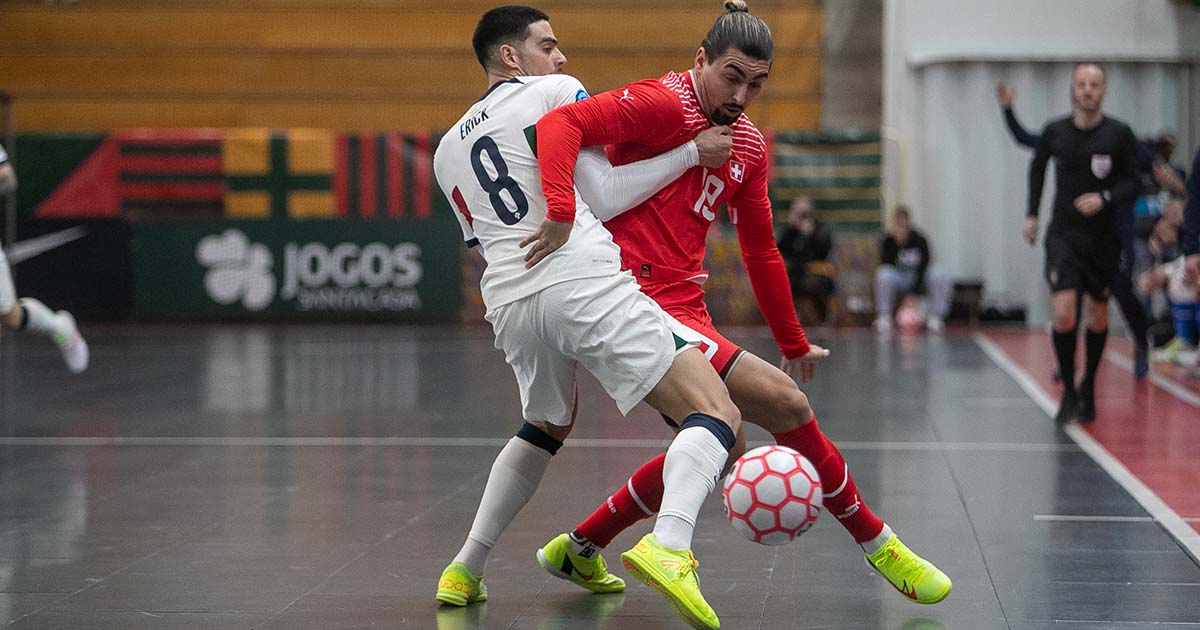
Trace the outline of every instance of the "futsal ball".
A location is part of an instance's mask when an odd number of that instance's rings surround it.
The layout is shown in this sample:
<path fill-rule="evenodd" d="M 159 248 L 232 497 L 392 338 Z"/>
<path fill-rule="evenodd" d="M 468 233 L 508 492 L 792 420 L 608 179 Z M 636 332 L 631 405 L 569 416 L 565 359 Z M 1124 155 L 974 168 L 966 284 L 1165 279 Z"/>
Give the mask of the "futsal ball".
<path fill-rule="evenodd" d="M 896 312 L 896 319 L 897 327 L 902 334 L 907 335 L 915 335 L 920 332 L 921 324 L 921 313 L 919 308 L 912 304 L 906 303 Z"/>
<path fill-rule="evenodd" d="M 772 444 L 750 450 L 738 459 L 725 481 L 723 488 L 723 503 L 726 514 L 735 530 L 750 541 L 766 545 L 778 545 L 792 541 L 810 528 L 814 523 L 822 507 L 823 495 L 818 475 L 812 463 L 793 449 Z"/>

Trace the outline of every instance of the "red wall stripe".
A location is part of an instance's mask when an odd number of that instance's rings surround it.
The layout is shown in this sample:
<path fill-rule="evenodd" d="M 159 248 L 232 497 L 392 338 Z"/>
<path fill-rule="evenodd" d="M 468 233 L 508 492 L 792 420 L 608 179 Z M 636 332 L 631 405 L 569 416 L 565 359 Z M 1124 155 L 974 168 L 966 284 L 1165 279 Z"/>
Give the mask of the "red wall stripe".
<path fill-rule="evenodd" d="M 347 137 L 343 134 L 336 135 L 334 186 L 335 206 L 335 214 L 339 217 L 346 217 L 349 213 L 349 188 L 351 184 L 349 180 L 349 154 Z"/>
<path fill-rule="evenodd" d="M 376 154 L 374 138 L 372 134 L 361 134 L 359 145 L 360 154 L 359 169 L 359 217 L 375 217 L 377 200 L 376 189 Z"/>
<path fill-rule="evenodd" d="M 430 189 L 432 174 L 431 132 L 423 131 L 416 134 L 414 162 L 414 203 L 416 216 L 427 219 L 432 213 Z"/>
<path fill-rule="evenodd" d="M 191 183 L 118 183 L 117 188 L 118 197 L 125 199 L 130 198 L 168 200 L 222 200 L 225 192 L 225 185 L 223 181 L 215 182 Z"/>
<path fill-rule="evenodd" d="M 119 167 L 121 171 L 130 172 L 178 172 L 201 173 L 222 173 L 222 158 L 218 155 L 213 156 L 157 155 L 121 155 L 119 159 Z"/>
<path fill-rule="evenodd" d="M 403 135 L 398 132 L 391 132 L 387 134 L 386 147 L 387 193 L 388 197 L 387 201 L 388 215 L 392 218 L 401 218 L 404 214 L 404 174 L 402 158 L 404 145 Z"/>

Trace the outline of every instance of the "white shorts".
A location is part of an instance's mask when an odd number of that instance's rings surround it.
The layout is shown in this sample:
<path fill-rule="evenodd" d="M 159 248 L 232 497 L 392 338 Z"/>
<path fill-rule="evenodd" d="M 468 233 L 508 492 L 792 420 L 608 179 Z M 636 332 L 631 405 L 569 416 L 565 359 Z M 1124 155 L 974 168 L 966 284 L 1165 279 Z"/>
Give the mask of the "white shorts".
<path fill-rule="evenodd" d="M 571 425 L 576 401 L 576 368 L 579 363 L 594 375 L 625 415 L 657 385 L 674 361 L 676 354 L 699 343 L 698 339 L 641 292 L 629 271 L 611 276 L 580 279 L 554 284 L 532 295 L 489 310 L 485 316 L 494 328 L 497 348 L 503 350 L 518 382 L 525 421 L 543 421 L 560 426 Z"/>

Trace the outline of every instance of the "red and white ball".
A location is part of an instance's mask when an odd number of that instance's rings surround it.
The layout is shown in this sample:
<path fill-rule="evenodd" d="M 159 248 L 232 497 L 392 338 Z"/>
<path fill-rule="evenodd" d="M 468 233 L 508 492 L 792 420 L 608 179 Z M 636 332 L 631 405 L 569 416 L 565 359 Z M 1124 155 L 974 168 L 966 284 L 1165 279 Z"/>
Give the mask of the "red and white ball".
<path fill-rule="evenodd" d="M 812 463 L 793 449 L 772 444 L 750 450 L 738 459 L 724 483 L 723 494 L 725 512 L 735 530 L 750 541 L 766 545 L 778 545 L 792 541 L 810 528 L 814 523 L 822 507 L 823 495 L 818 475 Z"/>

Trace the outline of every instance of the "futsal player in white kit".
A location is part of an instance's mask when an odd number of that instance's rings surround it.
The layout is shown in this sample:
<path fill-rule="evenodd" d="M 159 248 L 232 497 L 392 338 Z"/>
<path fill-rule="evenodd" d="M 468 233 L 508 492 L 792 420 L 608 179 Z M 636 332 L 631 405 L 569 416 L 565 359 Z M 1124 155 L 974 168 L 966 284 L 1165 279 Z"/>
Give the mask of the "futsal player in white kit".
<path fill-rule="evenodd" d="M 66 311 L 53 312 L 38 300 L 31 298 L 17 298 L 10 270 L 4 251 L 0 248 L 0 327 L 11 330 L 33 333 L 52 339 L 59 348 L 68 368 L 76 374 L 85 370 L 89 361 L 88 347 L 77 329 L 74 318 Z M 0 195 L 8 194 L 16 189 L 17 182 L 15 173 L 4 148 L 0 145 Z"/>
<path fill-rule="evenodd" d="M 576 370 L 579 364 L 593 374 L 625 414 L 642 399 L 667 417 L 682 419 L 681 428 L 667 453 L 664 471 L 665 493 L 654 529 L 625 556 L 638 567 L 632 573 L 659 591 L 693 627 L 716 627 L 717 618 L 700 593 L 690 546 L 697 512 L 714 485 L 739 432 L 740 416 L 724 385 L 688 332 L 641 292 L 631 273 L 620 271 L 620 251 L 605 228 L 577 193 L 577 212 L 572 223 L 548 221 L 536 157 L 535 122 L 552 109 L 588 97 L 580 81 L 560 73 L 565 60 L 544 13 L 527 7 L 501 7 L 485 13 L 472 40 L 491 87 L 442 138 L 433 160 L 437 180 L 455 210 L 467 243 L 478 246 L 488 265 L 480 282 L 487 318 L 518 381 L 525 423 L 495 460 L 467 542 L 439 579 L 436 599 L 445 604 L 463 606 L 487 599 L 482 577 L 487 555 L 501 533 L 533 494 L 551 458 L 569 432 L 576 414 Z M 597 188 L 596 209 L 601 215 L 634 206 L 699 162 L 716 166 L 728 158 L 728 130 L 717 129 L 671 152 L 614 170 L 598 152 L 579 168 L 580 189 Z M 593 591 L 621 591 L 624 582 L 605 571 L 589 579 Z M 723 150 L 711 151 L 706 142 L 713 141 Z M 582 172 L 598 165 L 601 172 Z"/>

